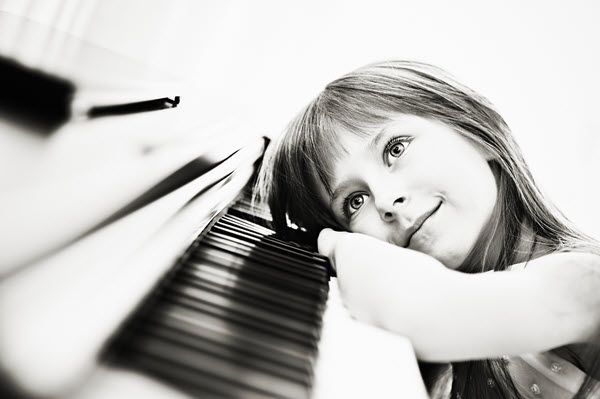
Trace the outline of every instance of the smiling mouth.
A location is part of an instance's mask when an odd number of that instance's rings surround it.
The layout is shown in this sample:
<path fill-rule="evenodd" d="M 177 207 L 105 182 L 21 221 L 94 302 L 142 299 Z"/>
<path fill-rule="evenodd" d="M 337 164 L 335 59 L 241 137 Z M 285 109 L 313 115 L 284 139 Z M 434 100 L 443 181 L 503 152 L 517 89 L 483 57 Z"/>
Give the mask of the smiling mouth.
<path fill-rule="evenodd" d="M 418 218 L 415 222 L 408 230 L 408 239 L 406 245 L 403 247 L 408 248 L 414 235 L 418 232 L 426 220 L 436 212 L 441 207 L 442 201 L 440 201 L 437 205 L 430 210 L 426 212 Z"/>

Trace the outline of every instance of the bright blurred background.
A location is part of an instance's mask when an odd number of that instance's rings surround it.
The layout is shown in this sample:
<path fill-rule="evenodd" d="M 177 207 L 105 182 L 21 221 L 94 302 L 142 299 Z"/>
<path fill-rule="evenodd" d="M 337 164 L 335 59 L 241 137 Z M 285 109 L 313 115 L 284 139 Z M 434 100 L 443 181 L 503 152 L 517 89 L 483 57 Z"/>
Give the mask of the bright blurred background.
<path fill-rule="evenodd" d="M 278 134 L 289 119 L 329 81 L 364 64 L 387 59 L 412 59 L 432 63 L 444 68 L 491 100 L 508 122 L 522 147 L 537 179 L 543 188 L 568 217 L 589 233 L 600 239 L 600 208 L 597 204 L 600 172 L 600 122 L 595 113 L 600 106 L 600 58 L 598 42 L 600 35 L 600 3 L 591 0 L 557 1 L 521 1 L 483 2 L 474 0 L 444 1 L 315 1 L 155 0 L 0 0 L 0 10 L 46 24 L 141 62 L 168 71 L 198 89 L 201 96 L 198 118 L 244 118 L 270 135 Z M 19 36 L 3 39 L 19 46 Z"/>

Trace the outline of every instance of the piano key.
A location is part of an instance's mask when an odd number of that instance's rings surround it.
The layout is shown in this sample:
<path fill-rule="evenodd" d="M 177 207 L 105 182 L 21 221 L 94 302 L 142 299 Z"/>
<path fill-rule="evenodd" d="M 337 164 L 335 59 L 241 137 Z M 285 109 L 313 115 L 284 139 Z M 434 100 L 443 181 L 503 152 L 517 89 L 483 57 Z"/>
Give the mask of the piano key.
<path fill-rule="evenodd" d="M 177 296 L 184 296 L 199 302 L 207 303 L 211 305 L 227 309 L 233 313 L 251 317 L 260 322 L 269 325 L 282 333 L 296 336 L 300 339 L 306 340 L 318 338 L 312 325 L 304 323 L 289 316 L 277 315 L 262 309 L 254 303 L 245 303 L 235 298 L 217 293 L 199 289 L 181 284 L 173 280 L 163 295 L 167 295 L 167 292 L 177 294 Z"/>
<path fill-rule="evenodd" d="M 186 287 L 192 288 L 201 291 L 220 296 L 252 307 L 258 310 L 272 314 L 275 317 L 282 318 L 282 320 L 291 319 L 303 324 L 308 328 L 317 328 L 321 325 L 315 321 L 319 314 L 315 313 L 312 318 L 304 315 L 304 314 L 292 309 L 287 308 L 279 304 L 275 304 L 258 300 L 254 298 L 241 295 L 238 293 L 221 289 L 218 285 L 198 281 L 191 285 L 188 281 L 183 281 Z M 175 279 L 173 283 L 178 282 L 181 280 Z"/>
<path fill-rule="evenodd" d="M 273 230 L 267 229 L 259 225 L 260 229 L 254 227 L 258 226 L 242 218 L 229 213 L 221 218 L 218 223 L 238 225 L 241 227 L 257 234 L 261 234 L 273 241 L 284 245 L 292 247 L 300 253 L 310 256 L 312 256 L 326 263 L 328 262 L 326 258 L 316 253 L 316 248 L 312 248 L 308 249 L 297 243 L 279 238 Z"/>
<path fill-rule="evenodd" d="M 192 283 L 197 277 L 201 282 L 207 280 L 212 281 L 216 284 L 223 280 L 226 285 L 231 284 L 235 286 L 235 292 L 241 295 L 249 295 L 261 297 L 266 301 L 270 303 L 278 302 L 282 308 L 288 311 L 296 312 L 301 316 L 312 318 L 315 317 L 323 312 L 323 304 L 311 302 L 302 296 L 281 290 L 273 289 L 262 281 L 253 281 L 243 276 L 236 279 L 237 275 L 232 278 L 216 273 L 209 269 L 215 267 L 205 264 L 199 266 L 202 272 L 198 273 L 190 268 L 181 271 L 176 278 L 189 279 Z M 229 273 L 226 269 L 222 271 L 226 274 Z"/>
<path fill-rule="evenodd" d="M 199 398 L 237 398 L 262 399 L 266 397 L 265 392 L 261 392 L 247 387 L 238 385 L 233 382 L 194 368 L 184 367 L 174 364 L 163 358 L 137 350 L 128 349 L 124 354 L 123 361 L 124 365 L 144 372 L 171 383 L 174 387 Z"/>
<path fill-rule="evenodd" d="M 236 312 L 232 309 L 221 306 L 218 304 L 195 300 L 191 298 L 175 293 L 161 293 L 161 298 L 173 304 L 185 307 L 189 310 L 202 314 L 206 314 L 222 318 L 225 320 L 238 323 L 245 326 L 282 339 L 286 339 L 296 343 L 304 347 L 307 352 L 312 352 L 316 351 L 316 346 L 315 339 L 306 335 L 280 328 L 276 325 L 268 323 L 263 320 L 257 320 L 252 314 Z"/>
<path fill-rule="evenodd" d="M 312 317 L 304 316 L 302 313 L 286 308 L 280 304 L 275 304 L 258 300 L 254 298 L 241 295 L 238 293 L 223 289 L 219 285 L 208 282 L 200 281 L 191 282 L 187 281 L 182 281 L 176 277 L 172 282 L 173 285 L 179 283 L 188 288 L 207 293 L 219 296 L 233 303 L 240 303 L 258 310 L 258 311 L 265 312 L 283 320 L 290 320 L 295 324 L 300 324 L 305 328 L 320 328 L 319 322 L 315 319 L 319 317 L 319 313 L 315 313 Z"/>
<path fill-rule="evenodd" d="M 239 386 L 260 392 L 264 395 L 283 397 L 307 397 L 307 387 L 303 384 L 258 370 L 254 368 L 249 368 L 194 349 L 163 338 L 148 335 L 139 338 L 132 343 L 130 351 L 139 351 L 149 355 L 170 362 L 169 367 L 189 368 L 198 372 L 208 374 L 227 381 L 232 385 Z"/>
<path fill-rule="evenodd" d="M 327 289 L 322 285 L 315 282 L 297 278 L 295 275 L 291 276 L 288 270 L 281 266 L 276 268 L 272 265 L 261 262 L 261 259 L 255 256 L 250 256 L 245 257 L 234 249 L 228 250 L 226 246 L 224 247 L 218 244 L 214 245 L 211 241 L 206 240 L 205 245 L 197 250 L 194 254 L 199 258 L 198 262 L 202 263 L 206 262 L 229 269 L 237 270 L 241 270 L 245 277 L 265 279 L 262 281 L 269 281 L 276 285 L 280 285 L 293 292 L 313 298 L 325 298 L 327 294 Z M 192 268 L 195 262 L 192 258 L 188 263 Z M 223 247 L 227 252 L 221 250 Z"/>
<path fill-rule="evenodd" d="M 310 281 L 313 286 L 322 286 L 327 281 L 327 277 L 314 275 L 312 268 L 306 266 L 293 261 L 283 256 L 279 258 L 273 253 L 255 248 L 221 237 L 209 233 L 202 242 L 207 246 L 211 246 L 216 248 L 268 266 L 273 269 L 277 268 L 287 273 L 296 275 L 308 283 Z"/>
<path fill-rule="evenodd" d="M 326 271 L 324 268 L 316 266 L 314 261 L 307 261 L 296 256 L 290 256 L 289 253 L 284 253 L 275 249 L 262 247 L 256 243 L 246 241 L 246 240 L 238 238 L 227 232 L 223 233 L 219 231 L 219 226 L 215 226 L 209 233 L 207 237 L 223 239 L 242 248 L 245 248 L 253 251 L 256 253 L 263 255 L 269 259 L 275 259 L 278 261 L 285 260 L 295 267 L 304 272 L 308 269 L 310 272 L 309 276 L 314 276 L 313 278 L 318 279 L 318 276 L 322 275 L 326 276 Z"/>
<path fill-rule="evenodd" d="M 310 373 L 305 370 L 299 370 L 289 366 L 283 362 L 274 362 L 275 359 L 263 356 L 252 347 L 245 346 L 229 342 L 224 342 L 218 339 L 215 334 L 210 335 L 206 334 L 199 336 L 197 333 L 193 335 L 183 333 L 179 330 L 167 328 L 163 325 L 148 323 L 144 323 L 136 326 L 134 332 L 171 342 L 179 346 L 186 348 L 233 363 L 241 367 L 246 367 L 249 369 L 255 369 L 271 375 L 286 379 L 293 382 L 307 386 L 311 379 Z"/>
<path fill-rule="evenodd" d="M 323 304 L 308 299 L 304 296 L 292 293 L 277 286 L 270 285 L 260 280 L 253 281 L 235 269 L 226 269 L 207 262 L 196 261 L 192 267 L 183 267 L 178 271 L 178 275 L 187 276 L 196 276 L 214 279 L 220 279 L 225 284 L 233 284 L 237 289 L 244 290 L 254 290 L 284 303 L 288 306 L 300 310 L 305 310 L 311 313 L 323 310 Z"/>
<path fill-rule="evenodd" d="M 162 323 L 174 329 L 178 329 L 194 335 L 197 330 L 211 330 L 225 337 L 229 337 L 249 344 L 273 353 L 277 357 L 298 368 L 302 368 L 311 363 L 313 359 L 310 352 L 305 347 L 292 341 L 287 340 L 237 322 L 233 320 L 228 320 L 206 313 L 202 313 L 173 304 L 165 303 L 160 305 L 149 314 L 142 316 L 142 320 L 149 320 L 156 323 Z"/>
<path fill-rule="evenodd" d="M 166 361 L 138 351 L 129 350 L 123 354 L 119 368 L 133 369 L 141 372 L 147 374 L 149 378 L 155 378 L 178 391 L 182 391 L 185 399 L 192 397 L 205 398 L 232 398 L 250 397 L 259 398 L 260 394 L 254 393 L 254 396 L 250 396 L 247 389 L 233 386 L 229 382 L 218 379 L 211 375 L 204 374 L 195 370 L 173 367 Z"/>
<path fill-rule="evenodd" d="M 298 383 L 257 370 L 241 366 L 224 360 L 192 349 L 188 347 L 182 347 L 176 343 L 150 336 L 137 339 L 129 350 L 134 353 L 139 352 L 163 362 L 161 369 L 162 374 L 177 370 L 177 375 L 187 369 L 192 371 L 196 374 L 209 376 L 216 381 L 220 380 L 228 383 L 229 387 L 242 392 L 241 396 L 234 395 L 234 397 L 245 397 L 247 392 L 255 392 L 263 397 L 294 398 L 307 398 L 309 389 L 303 384 Z M 194 383 L 195 379 L 188 381 L 202 389 L 204 384 Z"/>
<path fill-rule="evenodd" d="M 248 348 L 252 348 L 256 353 L 260 353 L 259 358 L 278 364 L 282 367 L 295 370 L 287 372 L 307 383 L 312 380 L 312 374 L 314 358 L 306 349 L 288 341 L 279 339 L 236 325 L 221 318 L 209 317 L 179 308 L 170 306 L 166 308 L 161 307 L 159 310 L 140 319 L 135 327 L 129 328 L 129 332 L 135 332 L 135 340 L 151 331 L 153 325 L 160 326 L 173 333 L 171 338 L 175 341 L 182 340 L 191 344 L 195 341 L 211 341 L 210 345 L 219 345 L 227 347 L 231 350 L 236 351 L 248 352 Z M 131 338 L 120 346 L 131 347 L 133 342 Z M 198 345 L 206 345 L 205 342 Z"/>
<path fill-rule="evenodd" d="M 300 252 L 301 248 L 291 242 L 286 242 L 278 239 L 273 235 L 266 235 L 248 230 L 243 226 L 238 224 L 234 224 L 228 221 L 221 220 L 214 226 L 236 231 L 241 234 L 236 237 L 256 242 L 260 246 L 268 248 L 270 247 L 276 251 L 280 250 L 281 251 L 290 253 L 290 255 L 314 264 L 314 267 L 321 268 L 327 270 L 328 261 L 322 258 L 321 256 L 311 252 Z"/>
<path fill-rule="evenodd" d="M 212 231 L 224 232 L 230 234 L 230 235 L 256 244 L 257 246 L 278 251 L 312 263 L 314 267 L 320 268 L 321 264 L 324 272 L 326 272 L 325 260 L 312 254 L 309 255 L 298 251 L 298 248 L 289 244 L 276 241 L 271 239 L 271 237 L 259 234 L 251 231 L 247 231 L 240 227 L 229 223 L 221 220 L 215 224 Z"/>
<path fill-rule="evenodd" d="M 234 279 L 225 279 L 220 276 L 204 272 L 202 273 L 190 273 L 186 270 L 183 270 L 176 275 L 175 279 L 183 282 L 197 288 L 210 290 L 222 293 L 226 295 L 234 296 L 242 300 L 256 301 L 263 307 L 279 313 L 288 314 L 293 313 L 295 317 L 314 322 L 319 313 L 317 308 L 310 309 L 302 306 L 298 306 L 293 302 L 288 302 L 279 295 L 271 293 L 265 293 L 262 289 L 255 287 L 250 287 L 242 281 L 237 281 Z"/>
<path fill-rule="evenodd" d="M 141 319 L 140 324 L 157 325 L 197 340 L 209 341 L 214 345 L 220 345 L 248 351 L 248 356 L 255 356 L 294 370 L 306 376 L 312 376 L 312 358 L 304 354 L 300 355 L 296 352 L 286 350 L 289 344 L 270 340 L 265 340 L 263 336 L 247 329 L 241 329 L 232 323 L 228 323 L 221 320 L 215 324 L 210 324 L 215 320 L 190 319 L 176 309 L 170 312 L 156 312 Z"/>
<path fill-rule="evenodd" d="M 248 191 L 231 207 L 230 212 L 238 213 L 248 218 L 253 222 L 257 224 L 262 225 L 270 226 L 272 223 L 272 218 L 270 214 L 267 209 L 263 209 L 258 202 L 251 199 L 252 193 Z"/>
<path fill-rule="evenodd" d="M 230 208 L 228 213 L 224 214 L 221 219 L 225 221 L 233 221 L 248 228 L 248 230 L 267 235 L 270 234 L 275 234 L 275 231 L 271 229 L 258 224 L 251 221 L 251 218 L 246 218 L 238 216 L 232 213 Z"/>
<path fill-rule="evenodd" d="M 234 207 L 229 209 L 228 213 L 222 217 L 225 220 L 244 220 L 253 225 L 261 227 L 263 229 L 255 231 L 261 231 L 279 241 L 287 243 L 316 256 L 320 256 L 317 252 L 317 244 L 316 239 L 308 237 L 306 233 L 300 229 L 293 228 L 289 228 L 284 237 L 274 232 L 270 227 L 273 222 L 263 222 L 260 217 L 255 223 L 255 218 L 247 213 L 240 212 Z M 251 230 L 256 230 L 251 227 L 248 228 Z"/>

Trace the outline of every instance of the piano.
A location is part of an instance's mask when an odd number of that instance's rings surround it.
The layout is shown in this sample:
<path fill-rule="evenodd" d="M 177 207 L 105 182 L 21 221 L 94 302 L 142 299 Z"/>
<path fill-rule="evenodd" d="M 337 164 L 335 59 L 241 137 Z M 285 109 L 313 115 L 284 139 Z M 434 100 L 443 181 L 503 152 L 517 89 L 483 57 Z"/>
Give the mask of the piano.
<path fill-rule="evenodd" d="M 0 256 L 0 396 L 5 397 L 58 398 L 188 398 L 192 397 L 281 398 L 391 397 L 424 398 L 428 396 L 409 340 L 354 320 L 345 310 L 326 260 L 296 232 L 297 240 L 284 242 L 268 226 L 268 209 L 249 200 L 251 185 L 266 145 L 261 134 L 243 125 L 194 123 L 198 107 L 183 96 L 178 108 L 128 115 L 72 119 L 48 137 L 35 137 L 32 152 L 39 161 L 37 177 L 23 184 L 3 184 L 2 215 L 5 222 L 0 231 L 4 255 Z M 18 127 L 7 135 L 21 136 Z"/>

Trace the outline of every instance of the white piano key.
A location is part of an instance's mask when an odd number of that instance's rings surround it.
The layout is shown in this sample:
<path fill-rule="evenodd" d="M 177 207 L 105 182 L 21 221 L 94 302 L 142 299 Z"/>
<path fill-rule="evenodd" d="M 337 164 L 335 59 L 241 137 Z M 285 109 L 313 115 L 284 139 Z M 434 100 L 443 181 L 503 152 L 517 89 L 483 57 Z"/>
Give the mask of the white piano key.
<path fill-rule="evenodd" d="M 330 291 L 323 320 L 323 329 L 319 346 L 319 354 L 315 369 L 315 380 L 312 395 L 314 399 L 345 398 L 400 398 L 423 399 L 429 398 L 423 381 L 421 377 L 413 348 L 409 340 L 405 337 L 382 330 L 376 327 L 359 322 L 352 318 L 342 304 L 336 279 L 330 281 Z"/>

